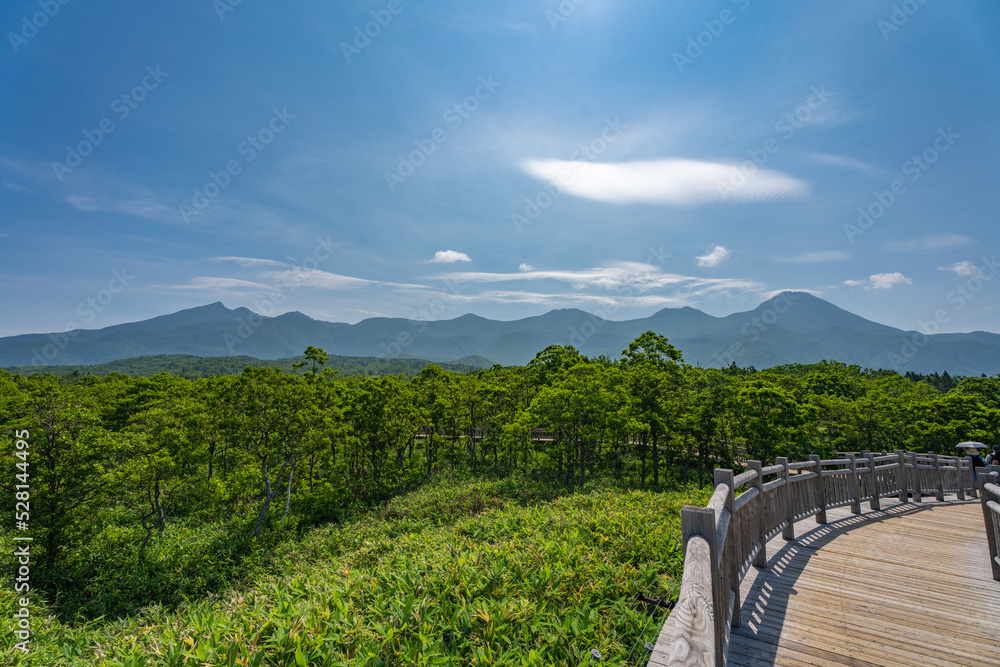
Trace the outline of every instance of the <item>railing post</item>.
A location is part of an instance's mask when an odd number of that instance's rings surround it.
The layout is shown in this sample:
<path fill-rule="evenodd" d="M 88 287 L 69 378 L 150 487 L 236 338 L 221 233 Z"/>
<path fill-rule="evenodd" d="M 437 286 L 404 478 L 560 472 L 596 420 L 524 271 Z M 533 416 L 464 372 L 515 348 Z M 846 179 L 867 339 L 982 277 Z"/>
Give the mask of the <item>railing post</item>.
<path fill-rule="evenodd" d="M 965 500 L 964 470 L 963 470 L 966 459 L 962 457 L 955 456 L 957 499 L 960 500 Z M 970 458 L 968 461 L 971 467 L 972 462 Z"/>
<path fill-rule="evenodd" d="M 816 520 L 817 524 L 827 524 L 826 510 L 825 487 L 823 477 L 822 463 L 819 455 L 814 454 L 809 457 L 814 462 L 817 475 L 816 482 L 816 496 L 818 503 L 818 511 L 816 515 Z"/>
<path fill-rule="evenodd" d="M 908 493 L 908 486 L 905 456 L 903 450 L 896 449 L 895 452 L 899 469 L 896 477 L 899 495 L 898 498 L 900 503 L 905 503 L 909 500 Z"/>
<path fill-rule="evenodd" d="M 733 470 L 723 469 L 714 469 L 714 483 L 717 488 L 721 484 L 727 485 L 729 489 L 724 507 L 730 514 L 729 532 L 726 539 L 727 545 L 721 545 L 725 561 L 723 565 L 730 568 L 730 588 L 734 598 L 734 602 L 732 614 L 732 627 L 737 628 L 741 626 L 740 599 L 740 569 L 742 564 L 735 556 L 742 542 L 739 527 L 736 521 L 734 475 Z M 725 606 L 728 610 L 728 595 L 725 600 Z M 733 544 L 732 548 L 727 548 L 728 544 Z"/>
<path fill-rule="evenodd" d="M 709 658 L 714 658 L 714 664 L 718 667 L 723 665 L 723 648 L 724 636 L 720 636 L 720 627 L 718 610 L 719 584 L 715 512 L 710 508 L 687 506 L 682 509 L 681 519 L 683 550 L 685 557 L 684 578 L 692 577 L 692 581 L 699 581 L 697 597 L 711 596 L 710 604 L 705 604 L 703 599 L 690 601 L 680 600 L 682 604 L 674 611 L 680 615 L 691 615 L 689 619 L 698 621 L 695 632 L 683 638 L 688 650 L 693 649 Z M 697 562 L 688 562 L 688 543 L 693 538 L 704 540 L 709 552 L 704 554 L 703 546 Z M 705 567 L 709 569 L 710 591 L 702 591 L 700 584 Z M 697 617 L 706 606 L 712 618 L 704 625 Z M 711 627 L 712 637 L 708 640 L 696 630 L 705 625 Z M 676 634 L 672 644 L 679 644 Z"/>
<path fill-rule="evenodd" d="M 776 457 L 775 461 L 777 465 L 782 465 L 783 469 L 779 474 L 784 481 L 782 494 L 784 503 L 786 525 L 782 532 L 782 537 L 787 541 L 791 541 L 795 539 L 794 532 L 794 516 L 792 504 L 791 484 L 790 479 L 789 462 L 787 457 Z"/>
<path fill-rule="evenodd" d="M 944 498 L 943 483 L 943 472 L 939 458 L 936 453 L 932 453 L 931 457 L 937 473 L 936 478 L 935 497 L 938 502 L 943 502 Z"/>
<path fill-rule="evenodd" d="M 880 510 L 880 498 L 877 478 L 875 470 L 875 464 L 874 455 L 870 452 L 865 451 L 865 455 L 868 463 L 869 472 L 868 477 L 869 481 L 870 501 L 870 510 Z"/>
<path fill-rule="evenodd" d="M 915 502 L 922 503 L 922 491 L 921 472 L 920 472 L 918 456 L 916 452 L 912 452 L 914 480 L 914 487 L 915 491 L 914 498 Z"/>
<path fill-rule="evenodd" d="M 861 499 L 860 480 L 857 468 L 856 455 L 853 453 L 847 453 L 846 456 L 849 460 L 849 467 L 851 471 L 851 486 L 853 501 L 851 505 L 851 510 L 853 514 L 861 514 L 861 508 L 860 503 Z"/>
<path fill-rule="evenodd" d="M 758 568 L 767 568 L 767 561 L 765 523 L 765 510 L 762 474 L 762 463 L 759 461 L 747 461 L 747 468 L 758 473 L 752 483 L 757 490 L 757 495 L 752 502 L 756 505 L 754 513 L 756 517 L 756 533 L 760 546 L 754 560 L 753 565 Z"/>
<path fill-rule="evenodd" d="M 985 486 L 989 483 L 996 484 L 1000 483 L 1000 477 L 995 473 L 986 473 L 984 468 L 982 473 L 978 475 L 979 492 L 984 519 L 993 579 L 1000 582 L 1000 564 L 998 560 L 998 537 L 996 533 L 992 511 L 988 505 L 991 499 L 997 502 L 992 493 L 986 490 Z"/>

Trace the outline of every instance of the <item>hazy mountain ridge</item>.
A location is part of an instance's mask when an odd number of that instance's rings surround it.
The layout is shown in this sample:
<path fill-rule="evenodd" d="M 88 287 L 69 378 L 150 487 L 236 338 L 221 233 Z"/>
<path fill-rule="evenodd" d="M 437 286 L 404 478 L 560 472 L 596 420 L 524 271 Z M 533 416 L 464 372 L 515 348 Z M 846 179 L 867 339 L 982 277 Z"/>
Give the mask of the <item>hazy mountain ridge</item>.
<path fill-rule="evenodd" d="M 333 355 L 357 357 L 411 358 L 440 362 L 477 358 L 507 365 L 524 364 L 548 344 L 572 345 L 588 356 L 606 355 L 615 358 L 638 335 L 649 329 L 667 336 L 689 363 L 705 366 L 741 365 L 762 368 L 788 363 L 810 363 L 828 359 L 869 367 L 921 372 L 947 371 L 954 375 L 1000 374 L 1000 335 L 986 332 L 925 336 L 872 322 L 807 293 L 784 292 L 748 311 L 717 318 L 689 307 L 664 309 L 646 318 L 614 322 L 577 309 L 564 309 L 514 321 L 495 321 L 474 315 L 429 322 L 392 318 L 371 318 L 352 325 L 319 321 L 295 311 L 269 319 L 244 308 L 229 309 L 219 302 L 142 321 L 93 330 L 79 330 L 62 334 L 31 334 L 0 338 L 0 366 L 100 364 L 133 357 L 182 354 L 215 357 L 243 355 L 267 360 L 295 357 L 311 344 Z"/>

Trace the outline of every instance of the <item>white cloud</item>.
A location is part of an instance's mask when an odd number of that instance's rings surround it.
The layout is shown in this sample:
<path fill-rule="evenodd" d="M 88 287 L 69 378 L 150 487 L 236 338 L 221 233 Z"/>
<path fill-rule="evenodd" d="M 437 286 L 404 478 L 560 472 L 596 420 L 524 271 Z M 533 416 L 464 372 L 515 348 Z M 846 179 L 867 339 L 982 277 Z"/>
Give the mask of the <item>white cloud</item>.
<path fill-rule="evenodd" d="M 819 263 L 850 260 L 850 254 L 839 250 L 827 250 L 801 253 L 790 257 L 773 257 L 774 261 L 786 263 Z"/>
<path fill-rule="evenodd" d="M 938 250 L 965 246 L 973 243 L 974 239 L 955 233 L 942 233 L 938 234 L 929 234 L 916 239 L 888 243 L 884 244 L 885 249 L 902 253 Z"/>
<path fill-rule="evenodd" d="M 870 278 L 872 285 L 872 289 L 876 290 L 883 289 L 891 289 L 894 285 L 901 284 L 912 284 L 912 280 L 899 272 L 873 274 Z"/>
<path fill-rule="evenodd" d="M 899 272 L 873 274 L 868 279 L 856 280 L 847 280 L 843 281 L 844 285 L 852 287 L 863 287 L 866 291 L 886 290 L 891 289 L 893 286 L 901 284 L 912 284 L 912 280 Z"/>
<path fill-rule="evenodd" d="M 729 250 L 720 245 L 716 245 L 710 252 L 704 255 L 695 257 L 697 264 L 702 267 L 715 267 L 729 258 L 730 254 Z"/>
<path fill-rule="evenodd" d="M 527 263 L 523 263 L 518 266 L 520 271 L 525 272 L 534 271 L 535 267 Z"/>
<path fill-rule="evenodd" d="M 471 262 L 470 257 L 465 253 L 449 250 L 444 251 L 437 251 L 433 259 L 429 260 L 430 263 L 444 263 L 467 262 Z"/>
<path fill-rule="evenodd" d="M 613 163 L 598 163 L 549 159 L 523 161 L 521 167 L 525 172 L 539 179 L 547 181 L 573 196 L 615 204 L 664 204 L 678 206 L 694 206 L 717 201 L 743 202 L 777 198 L 795 198 L 803 196 L 808 190 L 807 184 L 786 174 L 772 170 L 757 168 L 749 176 L 740 164 L 672 158 L 660 160 Z"/>
<path fill-rule="evenodd" d="M 939 270 L 944 271 L 953 271 L 958 275 L 964 277 L 969 277 L 979 275 L 980 271 L 978 267 L 970 261 L 966 260 L 944 267 L 938 267 Z"/>

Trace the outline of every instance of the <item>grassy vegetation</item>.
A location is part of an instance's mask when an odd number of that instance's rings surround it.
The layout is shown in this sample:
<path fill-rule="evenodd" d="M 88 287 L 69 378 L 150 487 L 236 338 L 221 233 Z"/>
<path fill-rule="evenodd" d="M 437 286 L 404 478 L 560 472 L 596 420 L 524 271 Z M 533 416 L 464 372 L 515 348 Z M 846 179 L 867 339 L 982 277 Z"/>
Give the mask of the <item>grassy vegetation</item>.
<path fill-rule="evenodd" d="M 617 489 L 596 482 L 569 496 L 560 488 L 514 476 L 499 480 L 443 479 L 348 520 L 311 531 L 301 540 L 285 540 L 270 550 L 242 585 L 170 606 L 154 605 L 125 618 L 72 621 L 54 614 L 42 599 L 32 596 L 33 665 L 486 665 L 586 664 L 591 648 L 600 648 L 605 663 L 620 664 L 636 644 L 633 660 L 642 654 L 642 642 L 654 640 L 664 615 L 651 616 L 632 602 L 636 592 L 676 596 L 682 566 L 678 509 L 686 502 L 704 504 L 708 491 L 692 488 L 666 493 Z M 192 547 L 199 577 L 230 576 L 228 563 L 195 556 L 206 536 L 181 532 L 174 549 L 164 543 L 146 559 L 177 557 L 178 549 Z M 177 587 L 195 572 L 179 563 L 158 586 Z M 12 617 L 15 594 L 6 586 L 0 593 L 0 613 Z M 121 589 L 133 588 L 135 572 L 119 571 Z M 4 656 L 14 656 L 12 635 L 2 638 Z M 104 581 L 101 586 L 113 591 L 115 581 Z"/>

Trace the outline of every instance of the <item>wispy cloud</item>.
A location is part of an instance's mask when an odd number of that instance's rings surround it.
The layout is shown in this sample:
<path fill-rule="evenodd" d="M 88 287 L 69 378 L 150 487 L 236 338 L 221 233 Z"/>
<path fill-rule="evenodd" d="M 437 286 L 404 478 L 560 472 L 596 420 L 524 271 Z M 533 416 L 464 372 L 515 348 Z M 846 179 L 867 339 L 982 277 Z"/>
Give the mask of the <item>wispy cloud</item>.
<path fill-rule="evenodd" d="M 224 257 L 215 257 L 210 259 L 210 261 L 231 263 L 235 263 L 244 267 L 258 267 L 262 266 L 277 267 L 285 267 L 289 265 L 278 261 L 266 259 L 230 256 Z"/>
<path fill-rule="evenodd" d="M 822 291 L 802 288 L 782 288 L 765 292 L 762 298 L 766 301 L 785 292 L 802 292 L 810 294 L 817 297 L 822 297 Z"/>
<path fill-rule="evenodd" d="M 847 156 L 813 152 L 807 154 L 809 158 L 816 162 L 832 166 L 850 169 L 869 174 L 881 172 L 881 170 L 855 158 Z"/>
<path fill-rule="evenodd" d="M 166 287 L 170 289 L 189 290 L 252 290 L 270 292 L 274 290 L 271 286 L 260 283 L 238 279 L 218 277 L 198 276 L 190 279 L 189 283 L 180 285 L 155 285 L 151 287 Z"/>
<path fill-rule="evenodd" d="M 852 287 L 862 287 L 867 291 L 890 290 L 896 285 L 905 284 L 912 284 L 912 280 L 899 272 L 873 274 L 868 279 L 854 280 L 845 280 L 842 284 Z"/>
<path fill-rule="evenodd" d="M 433 259 L 427 261 L 431 263 L 444 263 L 467 262 L 471 262 L 470 258 L 466 253 L 450 250 L 446 250 L 444 251 L 437 251 Z"/>
<path fill-rule="evenodd" d="M 708 294 L 730 290 L 759 292 L 762 286 L 754 280 L 745 279 L 703 278 L 663 272 L 658 266 L 635 262 L 616 262 L 606 266 L 579 270 L 522 270 L 516 273 L 458 272 L 430 276 L 432 280 L 448 280 L 463 283 L 493 283 L 539 281 L 547 280 L 565 283 L 578 290 L 594 288 L 607 291 L 632 289 L 641 293 L 662 289 L 683 289 L 686 293 Z"/>
<path fill-rule="evenodd" d="M 309 288 L 319 290 L 332 290 L 355 289 L 377 286 L 386 287 L 402 290 L 429 289 L 426 285 L 411 284 L 359 278 L 267 259 L 242 257 L 216 257 L 211 261 L 233 263 L 245 268 L 255 270 L 259 280 L 266 281 L 265 287 L 274 290 Z"/>
<path fill-rule="evenodd" d="M 968 277 L 975 276 L 980 274 L 980 269 L 975 264 L 968 260 L 964 260 L 945 267 L 938 267 L 938 270 L 943 271 L 951 271 L 962 277 Z"/>
<path fill-rule="evenodd" d="M 914 252 L 920 252 L 954 248 L 966 246 L 973 243 L 974 239 L 955 233 L 941 233 L 937 234 L 928 234 L 916 239 L 884 243 L 884 248 L 891 251 L 903 253 Z"/>
<path fill-rule="evenodd" d="M 773 257 L 774 261 L 785 263 L 820 263 L 842 261 L 850 260 L 851 256 L 846 252 L 838 250 L 820 251 L 806 252 L 791 256 L 785 257 Z"/>
<path fill-rule="evenodd" d="M 730 254 L 729 250 L 720 245 L 716 245 L 711 251 L 704 255 L 698 256 L 695 258 L 699 267 L 715 267 L 729 258 Z"/>
<path fill-rule="evenodd" d="M 571 306 L 628 307 L 680 307 L 694 303 L 687 295 L 624 295 L 568 293 L 545 293 L 533 291 L 518 291 L 489 290 L 473 294 L 463 294 L 441 293 L 444 300 L 462 303 L 491 303 L 540 305 L 554 308 Z"/>
<path fill-rule="evenodd" d="M 3 179 L 0 182 L 5 188 L 14 192 L 18 192 L 20 193 L 33 191 L 29 187 Z"/>
<path fill-rule="evenodd" d="M 86 212 L 105 212 L 133 216 L 160 222 L 172 222 L 179 219 L 176 207 L 166 204 L 159 198 L 151 192 L 139 186 L 131 186 L 120 189 L 117 193 L 97 196 L 83 195 L 69 195 L 65 200 L 76 209 Z"/>
<path fill-rule="evenodd" d="M 736 188 L 731 183 L 734 174 L 742 174 L 739 164 L 672 158 L 658 160 L 615 163 L 597 163 L 557 160 L 525 160 L 521 166 L 524 171 L 534 177 L 546 181 L 577 197 L 615 204 L 656 204 L 689 207 L 718 201 L 737 202 L 798 198 L 808 193 L 807 183 L 780 172 L 767 169 L 758 169 Z"/>

